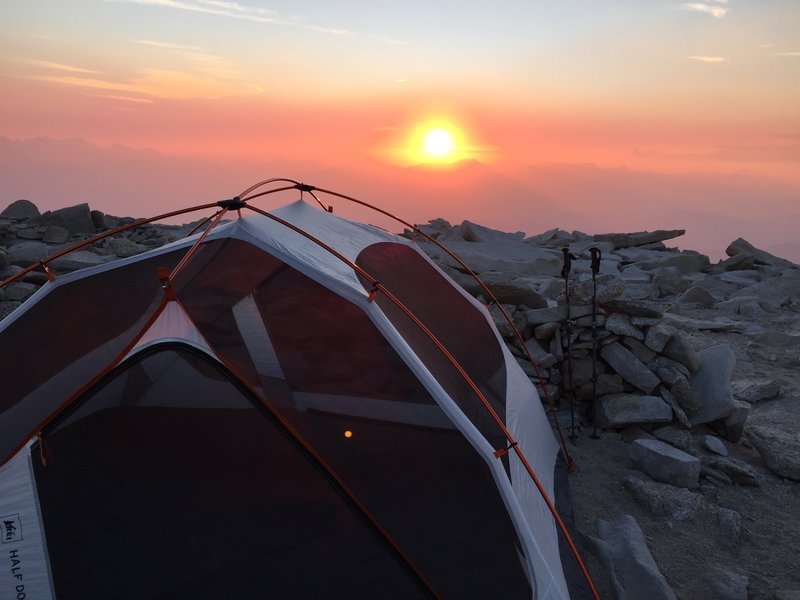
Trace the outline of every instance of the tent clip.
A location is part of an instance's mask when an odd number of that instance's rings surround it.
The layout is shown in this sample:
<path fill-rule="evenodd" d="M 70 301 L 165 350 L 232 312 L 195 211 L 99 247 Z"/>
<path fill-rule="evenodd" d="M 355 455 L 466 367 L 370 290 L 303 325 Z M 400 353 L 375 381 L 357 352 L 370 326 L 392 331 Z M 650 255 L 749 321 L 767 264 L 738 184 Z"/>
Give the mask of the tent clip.
<path fill-rule="evenodd" d="M 493 453 L 496 458 L 500 458 L 504 456 L 513 448 L 519 444 L 515 441 L 514 441 L 506 447 L 498 450 Z"/>
<path fill-rule="evenodd" d="M 220 207 L 227 210 L 239 210 L 246 207 L 246 202 L 238 196 L 234 197 L 235 198 L 224 200 L 218 201 L 217 204 Z"/>
<path fill-rule="evenodd" d="M 157 272 L 157 276 L 161 282 L 161 286 L 164 291 L 165 295 L 168 300 L 172 300 L 175 299 L 175 294 L 171 284 L 170 278 L 170 274 L 169 270 L 165 267 L 158 267 L 156 271 Z"/>
<path fill-rule="evenodd" d="M 53 273 L 49 267 L 47 265 L 44 259 L 40 259 L 38 263 L 46 274 L 47 276 L 47 280 L 50 281 L 54 281 L 55 277 Z"/>
<path fill-rule="evenodd" d="M 373 283 L 373 287 L 370 291 L 368 297 L 368 302 L 373 302 L 380 287 L 380 282 L 376 281 Z"/>

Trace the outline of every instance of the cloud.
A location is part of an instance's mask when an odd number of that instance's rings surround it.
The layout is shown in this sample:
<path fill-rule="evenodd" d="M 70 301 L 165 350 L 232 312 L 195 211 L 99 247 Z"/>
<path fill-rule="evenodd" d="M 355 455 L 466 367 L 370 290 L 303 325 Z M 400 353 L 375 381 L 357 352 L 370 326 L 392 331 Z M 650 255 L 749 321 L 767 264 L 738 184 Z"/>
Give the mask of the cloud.
<path fill-rule="evenodd" d="M 727 59 L 723 57 L 713 56 L 689 56 L 685 57 L 691 60 L 706 63 L 720 63 L 727 62 Z"/>
<path fill-rule="evenodd" d="M 280 26 L 289 27 L 333 35 L 344 36 L 363 36 L 386 43 L 396 44 L 404 42 L 380 35 L 359 33 L 345 29 L 331 27 L 291 20 L 281 18 L 277 12 L 265 8 L 249 6 L 226 0 L 102 0 L 109 3 L 128 3 L 160 7 L 212 15 Z"/>
<path fill-rule="evenodd" d="M 800 57 L 800 51 L 794 51 L 792 52 L 784 52 L 774 53 L 774 56 L 781 57 Z"/>
<path fill-rule="evenodd" d="M 727 0 L 715 0 L 714 3 L 702 2 L 684 3 L 678 6 L 682 10 L 698 12 L 708 14 L 715 18 L 720 19 L 726 15 L 729 9 L 723 4 L 727 4 Z"/>
<path fill-rule="evenodd" d="M 199 47 L 167 42 L 162 42 L 150 40 L 135 40 L 136 43 L 149 46 L 166 49 L 175 50 L 180 50 L 202 52 L 205 50 Z"/>
<path fill-rule="evenodd" d="M 46 69 L 63 71 L 72 73 L 91 74 L 98 74 L 99 71 L 84 68 L 45 60 L 31 59 L 25 59 L 24 62 L 33 65 Z"/>

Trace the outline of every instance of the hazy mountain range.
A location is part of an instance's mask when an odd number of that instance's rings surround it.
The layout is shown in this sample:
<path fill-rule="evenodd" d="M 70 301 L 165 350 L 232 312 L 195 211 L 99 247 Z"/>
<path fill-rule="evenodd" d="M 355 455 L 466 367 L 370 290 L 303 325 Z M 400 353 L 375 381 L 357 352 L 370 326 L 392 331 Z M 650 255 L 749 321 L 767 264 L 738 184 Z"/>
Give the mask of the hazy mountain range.
<path fill-rule="evenodd" d="M 125 216 L 145 216 L 234 196 L 253 183 L 269 177 L 287 177 L 357 197 L 416 223 L 442 216 L 454 223 L 466 219 L 500 229 L 536 234 L 554 227 L 590 232 L 685 228 L 688 232 L 677 244 L 721 258 L 728 243 L 738 237 L 800 263 L 800 185 L 750 174 L 667 174 L 575 164 L 538 165 L 506 171 L 473 160 L 443 168 L 390 166 L 374 163 L 334 168 L 310 162 L 208 159 L 175 156 L 121 146 L 101 147 L 80 139 L 58 140 L 43 138 L 16 140 L 0 137 L 0 208 L 19 198 L 30 199 L 43 211 L 86 201 L 94 209 Z M 338 213 L 398 231 L 402 226 L 356 208 L 338 199 L 322 199 Z M 266 210 L 297 198 L 297 193 L 257 201 Z"/>

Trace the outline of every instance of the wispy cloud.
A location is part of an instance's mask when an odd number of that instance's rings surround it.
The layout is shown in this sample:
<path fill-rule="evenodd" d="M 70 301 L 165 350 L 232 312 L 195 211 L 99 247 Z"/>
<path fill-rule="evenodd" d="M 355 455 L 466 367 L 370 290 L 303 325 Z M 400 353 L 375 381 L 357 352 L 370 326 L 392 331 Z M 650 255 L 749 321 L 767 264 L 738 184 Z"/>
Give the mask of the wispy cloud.
<path fill-rule="evenodd" d="M 98 71 L 51 61 L 35 59 L 25 59 L 24 62 L 28 64 L 49 70 L 55 70 L 73 73 L 90 74 L 98 74 Z"/>
<path fill-rule="evenodd" d="M 687 58 L 690 60 L 706 63 L 720 63 L 727 62 L 727 59 L 723 57 L 713 56 L 689 56 L 685 58 Z"/>
<path fill-rule="evenodd" d="M 727 4 L 727 0 L 714 0 L 714 2 L 694 2 L 681 4 L 678 8 L 688 11 L 700 12 L 710 15 L 715 18 L 720 19 L 726 15 L 729 9 L 725 4 Z"/>
<path fill-rule="evenodd" d="M 343 29 L 281 18 L 279 14 L 272 10 L 243 4 L 226 0 L 102 0 L 111 3 L 129 3 L 174 9 L 213 15 L 255 22 L 302 29 L 315 32 L 343 36 L 362 36 L 388 43 L 402 43 L 401 41 L 391 38 L 374 34 L 366 34 Z"/>
<path fill-rule="evenodd" d="M 800 57 L 800 51 L 794 51 L 792 52 L 782 52 L 774 53 L 774 56 L 781 57 Z"/>
<path fill-rule="evenodd" d="M 197 51 L 203 52 L 203 48 L 199 47 L 168 42 L 164 42 L 149 40 L 135 40 L 136 43 L 148 46 L 172 50 Z"/>

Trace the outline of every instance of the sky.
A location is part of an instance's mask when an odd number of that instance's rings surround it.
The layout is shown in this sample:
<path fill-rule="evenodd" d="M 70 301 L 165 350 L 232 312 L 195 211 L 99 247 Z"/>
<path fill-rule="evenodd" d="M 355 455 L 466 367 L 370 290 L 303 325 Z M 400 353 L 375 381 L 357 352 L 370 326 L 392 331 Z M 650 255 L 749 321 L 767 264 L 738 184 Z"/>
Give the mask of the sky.
<path fill-rule="evenodd" d="M 798 0 L 716 0 L 685 2 L 666 0 L 390 1 L 64 0 L 0 0 L 0 135 L 14 166 L 0 167 L 0 205 L 27 196 L 47 209 L 69 202 L 65 190 L 109 212 L 139 214 L 152 209 L 151 202 L 173 202 L 188 185 L 194 195 L 227 193 L 235 177 L 313 176 L 379 203 L 382 197 L 417 222 L 438 216 L 536 233 L 549 225 L 593 230 L 655 227 L 682 213 L 690 230 L 715 234 L 712 217 L 729 224 L 724 234 L 739 237 L 755 226 L 766 243 L 800 246 L 800 238 L 785 223 L 800 213 L 800 8 Z M 94 193 L 99 170 L 118 193 Z M 72 163 L 72 179 L 58 169 Z"/>

